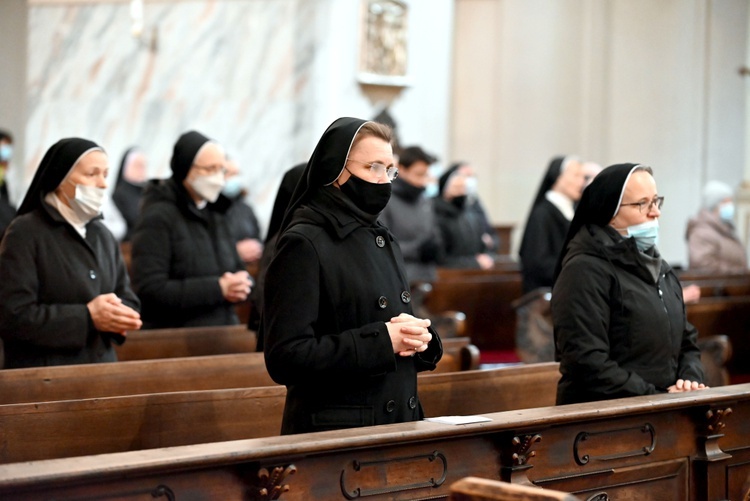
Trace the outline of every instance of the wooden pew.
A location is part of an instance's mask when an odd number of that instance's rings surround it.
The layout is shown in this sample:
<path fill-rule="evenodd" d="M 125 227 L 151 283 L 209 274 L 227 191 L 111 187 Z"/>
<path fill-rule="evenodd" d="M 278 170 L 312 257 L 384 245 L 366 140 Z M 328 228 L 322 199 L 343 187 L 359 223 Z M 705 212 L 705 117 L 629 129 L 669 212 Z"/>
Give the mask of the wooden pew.
<path fill-rule="evenodd" d="M 220 326 L 165 329 L 150 329 L 139 331 L 130 331 L 124 344 L 116 347 L 118 360 L 123 361 L 213 355 L 254 352 L 256 347 L 257 336 L 255 332 L 248 330 L 243 324 L 234 326 Z"/>
<path fill-rule="evenodd" d="M 750 358 L 750 304 L 750 296 L 732 296 L 730 297 L 711 297 L 702 299 L 696 303 L 687 305 L 686 310 L 688 320 L 698 329 L 700 339 L 712 335 L 726 335 L 731 342 L 733 356 L 726 364 L 733 381 L 750 381 L 750 368 L 747 362 Z"/>
<path fill-rule="evenodd" d="M 400 499 L 447 499 L 452 484 L 468 475 L 571 493 L 583 499 L 635 499 L 647 501 L 748 499 L 750 488 L 750 383 L 683 394 L 666 394 L 573 405 L 519 410 L 487 414 L 490 421 L 456 425 L 429 422 L 419 422 L 291 436 L 233 441 L 66 459 L 10 464 L 0 467 L 0 497 L 7 501 L 39 499 L 190 499 L 255 500 L 366 499 L 374 501 Z"/>
<path fill-rule="evenodd" d="M 31 368 L 0 371 L 0 405 L 5 404 L 40 402 L 154 393 L 268 386 L 275 384 L 267 373 L 262 353 L 251 352 L 235 354 L 119 362 L 112 364 L 96 364 Z M 479 353 L 467 337 L 444 340 L 444 355 L 434 372 L 441 373 L 479 369 Z"/>
<path fill-rule="evenodd" d="M 563 492 L 526 485 L 521 485 L 495 480 L 473 477 L 466 477 L 450 485 L 450 495 L 447 501 L 579 501 L 581 499 Z"/>
<path fill-rule="evenodd" d="M 230 440 L 275 436 L 279 432 L 286 391 L 284 386 L 261 387 L 146 394 L 73 400 L 0 405 L 0 463 L 67 457 Z M 473 414 L 554 404 L 558 374 L 557 364 L 544 364 L 539 366 L 519 366 L 483 371 L 470 371 L 448 374 L 420 374 L 418 381 L 420 399 L 427 416 Z"/>

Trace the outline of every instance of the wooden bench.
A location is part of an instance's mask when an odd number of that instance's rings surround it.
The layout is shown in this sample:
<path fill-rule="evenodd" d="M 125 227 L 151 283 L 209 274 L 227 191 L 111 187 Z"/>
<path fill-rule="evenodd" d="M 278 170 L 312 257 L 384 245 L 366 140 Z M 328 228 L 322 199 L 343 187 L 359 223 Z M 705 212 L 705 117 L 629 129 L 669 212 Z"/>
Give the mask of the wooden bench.
<path fill-rule="evenodd" d="M 198 327 L 165 329 L 151 329 L 128 332 L 127 339 L 123 345 L 116 347 L 118 360 L 123 361 L 168 358 L 199 356 L 254 352 L 256 348 L 257 334 L 243 325 L 227 326 Z"/>
<path fill-rule="evenodd" d="M 750 383 L 682 394 L 652 395 L 600 402 L 499 412 L 485 415 L 490 421 L 457 425 L 432 422 L 417 422 L 299 435 L 221 442 L 65 459 L 6 464 L 0 467 L 0 497 L 6 501 L 34 499 L 197 499 L 256 500 L 365 499 L 375 501 L 399 499 L 447 499 L 451 484 L 469 475 L 567 492 L 586 500 L 635 499 L 647 501 L 748 499 L 750 471 Z"/>
<path fill-rule="evenodd" d="M 267 373 L 263 354 L 252 352 L 235 354 L 119 362 L 112 364 L 94 364 L 29 368 L 0 371 L 0 404 L 54 401 L 153 393 L 267 386 L 275 384 Z M 477 369 L 479 365 L 479 353 L 467 337 L 446 339 L 444 343 L 444 355 L 434 373 L 444 373 Z"/>
<path fill-rule="evenodd" d="M 145 394 L 75 400 L 0 405 L 0 463 L 56 458 L 221 441 L 275 436 L 279 433 L 286 392 L 283 386 L 260 387 Z M 420 399 L 427 416 L 473 414 L 554 404 L 558 371 L 556 363 L 540 366 L 514 367 L 446 374 L 420 374 L 418 381 Z"/>

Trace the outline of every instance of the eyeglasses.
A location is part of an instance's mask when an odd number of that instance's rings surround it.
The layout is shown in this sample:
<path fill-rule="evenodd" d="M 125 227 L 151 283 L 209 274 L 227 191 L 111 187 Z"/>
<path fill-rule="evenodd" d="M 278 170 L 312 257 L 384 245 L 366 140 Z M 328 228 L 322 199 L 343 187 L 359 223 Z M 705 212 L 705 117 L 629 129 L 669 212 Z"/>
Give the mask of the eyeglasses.
<path fill-rule="evenodd" d="M 214 165 L 210 165 L 202 166 L 197 164 L 193 164 L 193 167 L 203 172 L 210 174 L 214 174 L 218 173 L 227 174 L 227 168 L 223 165 L 218 164 Z"/>
<path fill-rule="evenodd" d="M 645 200 L 640 202 L 628 203 L 624 203 L 620 206 L 638 206 L 640 213 L 649 213 L 655 205 L 658 210 L 662 208 L 664 200 L 664 196 L 658 196 L 649 201 Z"/>
<path fill-rule="evenodd" d="M 352 162 L 359 163 L 368 167 L 371 172 L 377 177 L 379 178 L 386 175 L 389 180 L 392 181 L 398 177 L 398 169 L 393 165 L 388 167 L 381 163 L 377 162 L 373 162 L 369 163 L 347 158 L 347 160 Z"/>

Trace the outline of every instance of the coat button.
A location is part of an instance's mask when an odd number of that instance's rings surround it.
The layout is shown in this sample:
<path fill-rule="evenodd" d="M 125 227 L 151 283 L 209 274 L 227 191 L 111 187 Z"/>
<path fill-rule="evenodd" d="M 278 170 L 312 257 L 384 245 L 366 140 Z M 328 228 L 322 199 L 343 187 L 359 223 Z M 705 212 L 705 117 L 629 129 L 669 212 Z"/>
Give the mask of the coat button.
<path fill-rule="evenodd" d="M 385 309 L 387 307 L 388 303 L 388 301 L 386 297 L 384 296 L 380 296 L 378 300 L 378 305 L 381 309 Z"/>
<path fill-rule="evenodd" d="M 385 245 L 385 239 L 384 237 L 379 235 L 379 236 L 376 237 L 376 245 L 381 248 L 383 248 Z"/>
<path fill-rule="evenodd" d="M 386 410 L 388 413 L 392 413 L 395 409 L 396 405 L 396 402 L 393 400 L 389 400 L 386 404 Z"/>
<path fill-rule="evenodd" d="M 407 291 L 403 291 L 401 294 L 401 299 L 403 303 L 409 303 L 411 299 L 411 296 L 409 292 Z"/>
<path fill-rule="evenodd" d="M 417 400 L 415 396 L 413 396 L 409 398 L 408 405 L 410 409 L 415 409 L 417 406 Z"/>
<path fill-rule="evenodd" d="M 96 279 L 96 274 L 94 270 L 89 270 L 89 275 L 92 280 L 95 279 Z"/>

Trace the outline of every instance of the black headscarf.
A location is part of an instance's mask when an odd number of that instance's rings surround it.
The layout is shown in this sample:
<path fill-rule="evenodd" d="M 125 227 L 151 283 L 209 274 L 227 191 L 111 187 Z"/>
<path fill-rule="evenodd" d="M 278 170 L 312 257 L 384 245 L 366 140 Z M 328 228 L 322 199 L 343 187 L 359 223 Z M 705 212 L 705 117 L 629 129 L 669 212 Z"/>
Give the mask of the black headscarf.
<path fill-rule="evenodd" d="M 83 154 L 95 149 L 105 151 L 99 145 L 90 140 L 79 138 L 66 138 L 60 140 L 49 148 L 45 154 L 16 215 L 21 215 L 32 211 L 41 206 L 42 201 L 47 194 L 55 190 L 62 182 Z"/>
<path fill-rule="evenodd" d="M 279 231 L 287 208 L 297 185 L 304 172 L 306 165 L 305 163 L 300 163 L 287 171 L 283 177 L 275 198 L 271 217 L 266 236 L 266 241 L 268 241 L 276 235 Z"/>
<path fill-rule="evenodd" d="M 577 160 L 577 157 L 573 156 L 557 156 L 552 159 L 549 164 L 533 202 L 532 209 L 538 204 L 545 199 L 546 193 L 551 190 L 567 163 L 572 160 Z"/>
<path fill-rule="evenodd" d="M 170 164 L 173 175 L 172 176 L 174 180 L 180 183 L 186 178 L 188 173 L 194 162 L 196 156 L 203 145 L 211 140 L 202 134 L 196 131 L 189 131 L 181 135 L 175 144 L 173 149 L 173 153 Z"/>
<path fill-rule="evenodd" d="M 601 171 L 585 189 L 583 193 L 568 231 L 555 271 L 555 281 L 559 274 L 570 242 L 582 227 L 589 224 L 605 227 L 614 218 L 619 209 L 626 184 L 634 169 L 643 164 L 631 163 L 624 163 L 610 166 Z"/>
<path fill-rule="evenodd" d="M 140 151 L 138 147 L 134 146 L 127 149 L 123 155 L 120 164 L 115 184 L 115 190 L 123 181 L 124 171 L 126 166 L 128 162 L 128 159 L 131 154 L 135 152 Z"/>
<path fill-rule="evenodd" d="M 368 121 L 350 117 L 343 117 L 336 120 L 326 129 L 315 148 L 306 166 L 292 196 L 279 229 L 279 232 L 283 232 L 291 221 L 292 216 L 295 210 L 310 199 L 321 187 L 330 185 L 338 178 L 343 171 L 354 139 L 360 129 Z"/>
<path fill-rule="evenodd" d="M 438 183 L 438 188 L 439 188 L 438 192 L 439 196 L 442 196 L 448 181 L 453 174 L 462 166 L 465 164 L 460 162 L 459 163 L 455 163 L 448 168 L 439 178 Z"/>

